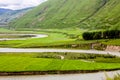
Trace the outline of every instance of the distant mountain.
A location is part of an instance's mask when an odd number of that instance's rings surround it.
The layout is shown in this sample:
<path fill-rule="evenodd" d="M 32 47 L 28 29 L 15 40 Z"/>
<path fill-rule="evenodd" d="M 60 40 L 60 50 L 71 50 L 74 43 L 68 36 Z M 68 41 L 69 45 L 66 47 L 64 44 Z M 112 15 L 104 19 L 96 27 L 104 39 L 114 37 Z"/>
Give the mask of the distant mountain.
<path fill-rule="evenodd" d="M 11 25 L 14 28 L 49 28 L 74 28 L 74 27 L 86 29 L 120 29 L 120 0 L 49 0 L 45 2 L 31 11 L 26 14 L 20 18 L 12 22 Z"/>
<path fill-rule="evenodd" d="M 6 13 L 6 12 L 10 12 L 13 11 L 13 10 L 0 8 L 0 15 Z"/>
<path fill-rule="evenodd" d="M 29 8 L 18 10 L 13 10 L 0 8 L 0 25 L 4 25 L 8 24 L 11 20 L 13 20 L 22 16 L 27 12 L 32 9 L 32 8 L 33 7 Z"/>

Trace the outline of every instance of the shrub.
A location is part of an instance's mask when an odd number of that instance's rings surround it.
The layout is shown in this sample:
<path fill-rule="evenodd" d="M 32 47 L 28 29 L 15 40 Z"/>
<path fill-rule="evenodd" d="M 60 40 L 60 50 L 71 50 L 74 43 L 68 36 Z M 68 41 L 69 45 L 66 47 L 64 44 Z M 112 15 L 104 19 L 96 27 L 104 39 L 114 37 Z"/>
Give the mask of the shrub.
<path fill-rule="evenodd" d="M 88 32 L 84 32 L 86 33 L 82 33 L 84 34 L 82 35 L 85 40 L 90 40 L 90 33 Z"/>
<path fill-rule="evenodd" d="M 113 39 L 120 38 L 120 30 L 106 30 L 108 31 L 104 31 L 94 32 L 84 32 L 82 36 L 84 37 L 82 38 L 86 40 L 90 40 L 103 39 Z"/>
<path fill-rule="evenodd" d="M 93 37 L 93 39 L 101 39 L 102 37 L 102 32 L 94 32 Z"/>

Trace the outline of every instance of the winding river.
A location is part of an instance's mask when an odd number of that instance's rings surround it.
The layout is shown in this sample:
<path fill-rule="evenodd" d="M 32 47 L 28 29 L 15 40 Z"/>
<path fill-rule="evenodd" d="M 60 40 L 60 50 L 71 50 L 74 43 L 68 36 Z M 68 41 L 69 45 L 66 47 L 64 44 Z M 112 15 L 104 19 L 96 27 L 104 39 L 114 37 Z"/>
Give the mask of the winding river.
<path fill-rule="evenodd" d="M 56 75 L 36 75 L 28 76 L 30 75 L 26 76 L 0 76 L 0 80 L 105 80 L 106 76 L 104 75 L 106 74 L 111 77 L 112 77 L 117 74 L 119 73 L 120 75 L 120 70 L 116 71 L 104 72 L 93 73 L 81 74 L 72 74 Z M 73 50 L 67 49 L 36 49 L 30 48 L 32 49 L 17 48 L 0 48 L 0 52 L 69 52 L 80 53 L 84 53 L 91 54 L 89 53 L 98 54 L 109 54 L 113 55 L 118 56 L 120 57 L 120 52 L 114 52 L 106 51 L 90 50 L 75 50 L 71 49 Z M 30 37 L 33 38 L 43 38 L 48 36 L 46 35 L 40 35 L 42 34 L 38 35 L 38 33 L 36 36 L 36 33 L 34 37 Z M 19 38 L 14 39 L 10 39 L 3 38 L 1 39 L 0 40 L 24 40 L 28 38 L 17 39 Z M 62 59 L 62 56 L 61 57 Z"/>

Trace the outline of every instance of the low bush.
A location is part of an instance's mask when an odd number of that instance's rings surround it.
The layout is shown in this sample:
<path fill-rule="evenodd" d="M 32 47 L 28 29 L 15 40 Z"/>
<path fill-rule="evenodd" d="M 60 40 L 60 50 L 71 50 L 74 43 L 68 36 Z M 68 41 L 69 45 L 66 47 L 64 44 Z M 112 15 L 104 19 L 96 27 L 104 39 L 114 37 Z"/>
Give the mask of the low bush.
<path fill-rule="evenodd" d="M 86 40 L 90 40 L 103 39 L 113 39 L 120 38 L 120 30 L 106 30 L 108 31 L 104 31 L 94 32 L 84 32 L 82 36 L 84 37 L 82 38 Z"/>

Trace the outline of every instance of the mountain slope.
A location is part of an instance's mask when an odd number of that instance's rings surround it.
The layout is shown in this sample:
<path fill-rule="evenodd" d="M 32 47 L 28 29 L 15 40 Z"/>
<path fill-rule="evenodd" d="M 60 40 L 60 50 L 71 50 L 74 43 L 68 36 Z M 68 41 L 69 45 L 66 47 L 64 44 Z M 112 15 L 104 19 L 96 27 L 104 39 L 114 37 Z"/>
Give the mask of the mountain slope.
<path fill-rule="evenodd" d="M 0 25 L 2 25 L 6 24 L 12 20 L 17 18 L 21 16 L 25 13 L 31 9 L 32 8 L 28 8 L 19 10 L 13 10 L 0 8 Z"/>
<path fill-rule="evenodd" d="M 104 28 L 109 29 L 107 28 L 114 29 L 119 29 L 120 31 L 120 13 L 119 15 L 120 11 L 120 0 L 107 0 L 106 6 L 105 4 L 94 16 L 93 16 L 78 26 L 84 26 L 82 25 L 87 26 L 85 25 L 90 24 L 86 27 L 90 28 L 91 27 L 96 29 L 96 28 L 100 29 L 98 28 L 106 29 Z"/>
<path fill-rule="evenodd" d="M 120 29 L 120 20 L 119 22 L 120 16 L 120 9 L 119 11 L 120 4 L 120 0 L 48 0 L 48 1 L 42 4 L 36 8 L 29 12 L 27 14 L 15 21 L 9 24 L 14 28 L 74 28 L 74 27 L 94 29 L 109 29 L 107 28 L 114 29 Z"/>

